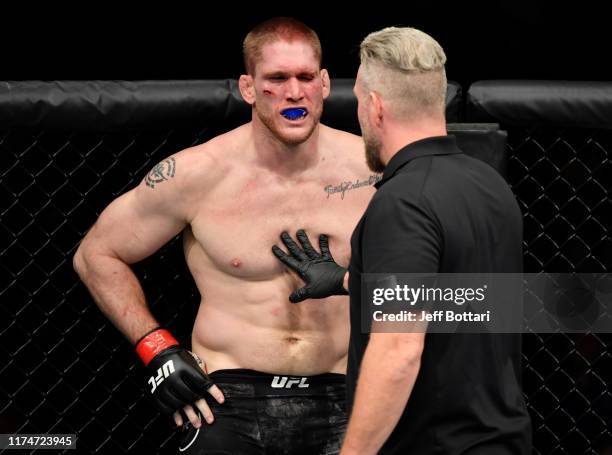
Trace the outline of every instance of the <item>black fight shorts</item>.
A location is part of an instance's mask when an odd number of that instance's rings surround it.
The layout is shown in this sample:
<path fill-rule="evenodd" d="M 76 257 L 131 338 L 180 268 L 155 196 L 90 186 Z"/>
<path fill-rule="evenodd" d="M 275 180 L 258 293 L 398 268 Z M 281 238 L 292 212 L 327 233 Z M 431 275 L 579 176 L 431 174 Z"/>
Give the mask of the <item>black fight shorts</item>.
<path fill-rule="evenodd" d="M 197 429 L 187 422 L 183 427 L 180 437 L 179 453 L 187 455 L 247 455 L 331 455 L 339 453 L 347 422 L 345 399 L 345 375 L 330 373 L 305 377 L 279 376 L 243 369 L 216 370 L 210 376 L 223 392 L 226 398 L 224 404 L 219 404 L 212 398 L 207 400 L 215 419 L 211 426 L 202 419 L 202 428 Z"/>

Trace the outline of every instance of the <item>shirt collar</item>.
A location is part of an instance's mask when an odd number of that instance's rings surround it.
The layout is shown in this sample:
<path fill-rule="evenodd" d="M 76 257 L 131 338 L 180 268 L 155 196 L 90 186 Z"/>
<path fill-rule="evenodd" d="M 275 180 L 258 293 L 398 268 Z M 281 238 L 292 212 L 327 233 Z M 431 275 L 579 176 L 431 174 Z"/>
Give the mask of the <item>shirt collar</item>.
<path fill-rule="evenodd" d="M 390 160 L 384 170 L 381 180 L 374 185 L 377 189 L 397 173 L 399 169 L 412 160 L 420 157 L 436 155 L 445 155 L 463 153 L 457 146 L 455 136 L 448 135 L 446 136 L 438 136 L 430 137 L 413 142 L 400 149 Z"/>

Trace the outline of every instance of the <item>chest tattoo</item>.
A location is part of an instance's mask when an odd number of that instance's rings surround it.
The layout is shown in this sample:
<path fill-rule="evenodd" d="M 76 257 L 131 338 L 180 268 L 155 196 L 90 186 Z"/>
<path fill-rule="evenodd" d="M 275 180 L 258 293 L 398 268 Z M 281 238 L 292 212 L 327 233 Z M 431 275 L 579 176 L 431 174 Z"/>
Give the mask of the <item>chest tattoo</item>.
<path fill-rule="evenodd" d="M 359 180 L 358 178 L 353 181 L 345 181 L 335 185 L 328 185 L 324 187 L 324 190 L 327 194 L 327 199 L 332 195 L 340 193 L 340 199 L 344 199 L 346 192 L 357 189 L 362 187 L 371 186 L 380 180 L 381 180 L 381 176 L 377 174 L 371 174 L 368 179 L 363 180 Z"/>

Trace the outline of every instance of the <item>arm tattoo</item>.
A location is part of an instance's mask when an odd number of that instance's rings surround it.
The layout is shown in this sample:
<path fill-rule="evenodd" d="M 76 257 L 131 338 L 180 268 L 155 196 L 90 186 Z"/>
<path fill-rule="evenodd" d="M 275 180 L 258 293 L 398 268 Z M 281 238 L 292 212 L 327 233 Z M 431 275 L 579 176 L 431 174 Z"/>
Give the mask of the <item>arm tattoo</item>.
<path fill-rule="evenodd" d="M 151 188 L 154 188 L 156 184 L 160 183 L 174 177 L 175 173 L 175 160 L 173 157 L 169 157 L 154 166 L 148 174 L 146 175 L 144 180 L 146 185 Z"/>
<path fill-rule="evenodd" d="M 344 200 L 345 192 L 353 190 L 361 187 L 373 185 L 383 178 L 378 174 L 373 174 L 367 179 L 363 180 L 355 179 L 355 181 L 346 181 L 342 182 L 337 185 L 328 185 L 324 187 L 324 190 L 327 194 L 328 199 L 332 194 L 339 193 L 341 194 L 340 198 Z"/>

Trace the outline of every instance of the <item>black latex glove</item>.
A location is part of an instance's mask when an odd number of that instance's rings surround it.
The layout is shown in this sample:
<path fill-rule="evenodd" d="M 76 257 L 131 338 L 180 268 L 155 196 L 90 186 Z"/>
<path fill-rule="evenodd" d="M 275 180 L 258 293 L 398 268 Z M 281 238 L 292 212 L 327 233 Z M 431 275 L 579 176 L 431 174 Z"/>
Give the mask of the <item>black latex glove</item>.
<path fill-rule="evenodd" d="M 288 299 L 294 304 L 310 298 L 323 298 L 334 295 L 345 295 L 349 293 L 343 288 L 344 277 L 347 270 L 336 263 L 330 253 L 327 235 L 323 234 L 319 236 L 320 254 L 313 248 L 305 231 L 301 229 L 296 232 L 296 236 L 301 245 L 302 249 L 294 242 L 287 232 L 282 232 L 280 238 L 291 254 L 290 256 L 274 244 L 272 248 L 274 255 L 287 266 L 299 274 L 307 285 L 292 293 Z"/>

